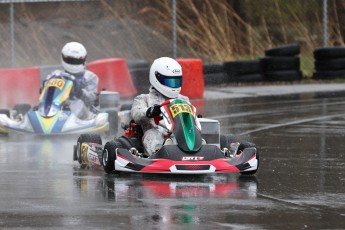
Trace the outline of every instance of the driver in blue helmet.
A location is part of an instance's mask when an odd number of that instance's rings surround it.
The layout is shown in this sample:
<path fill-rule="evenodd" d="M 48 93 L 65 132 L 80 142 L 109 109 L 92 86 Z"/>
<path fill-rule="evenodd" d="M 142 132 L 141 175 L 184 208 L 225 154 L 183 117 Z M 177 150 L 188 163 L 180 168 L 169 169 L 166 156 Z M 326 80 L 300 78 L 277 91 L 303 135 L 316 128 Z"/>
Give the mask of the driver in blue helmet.
<path fill-rule="evenodd" d="M 141 94 L 134 98 L 134 101 L 132 106 L 131 115 L 133 119 L 137 124 L 141 125 L 144 133 L 143 140 L 142 138 L 143 145 L 147 154 L 151 155 L 157 151 L 162 147 L 164 140 L 164 136 L 165 130 L 156 124 L 155 123 L 153 118 L 161 113 L 159 104 L 167 100 L 177 98 L 189 102 L 189 98 L 180 94 L 182 83 L 182 66 L 175 60 L 168 57 L 162 57 L 155 60 L 154 61 L 150 68 L 149 78 L 151 86 L 148 94 Z"/>

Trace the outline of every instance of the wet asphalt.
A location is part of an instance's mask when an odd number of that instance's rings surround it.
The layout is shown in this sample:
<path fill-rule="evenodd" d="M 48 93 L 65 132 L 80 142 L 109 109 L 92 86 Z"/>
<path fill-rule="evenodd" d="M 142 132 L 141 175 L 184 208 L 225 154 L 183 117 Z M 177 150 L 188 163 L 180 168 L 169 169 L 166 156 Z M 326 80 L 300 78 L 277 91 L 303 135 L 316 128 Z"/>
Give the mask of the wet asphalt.
<path fill-rule="evenodd" d="M 252 141 L 258 146 L 260 157 L 260 165 L 256 176 L 242 177 L 237 173 L 200 176 L 143 175 L 137 174 L 107 175 L 101 170 L 80 168 L 77 162 L 72 162 L 73 147 L 78 137 L 58 138 L 24 137 L 0 138 L 0 229 L 345 229 L 345 223 L 345 140 L 345 86 L 341 84 L 334 85 L 317 85 L 311 90 L 311 85 L 272 88 L 267 86 L 210 88 L 205 92 L 205 100 L 195 102 L 204 117 L 218 119 L 221 124 L 221 132 L 237 134 L 243 141 Z"/>

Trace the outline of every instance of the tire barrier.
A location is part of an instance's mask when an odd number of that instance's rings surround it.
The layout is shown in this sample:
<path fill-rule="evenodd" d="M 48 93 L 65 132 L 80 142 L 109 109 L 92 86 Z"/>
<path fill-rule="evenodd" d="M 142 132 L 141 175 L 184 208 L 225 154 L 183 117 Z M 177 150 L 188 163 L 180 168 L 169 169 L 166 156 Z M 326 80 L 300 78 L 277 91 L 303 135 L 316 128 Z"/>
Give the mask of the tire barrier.
<path fill-rule="evenodd" d="M 227 81 L 227 76 L 225 72 L 224 73 L 223 65 L 221 64 L 210 64 L 206 65 L 203 65 L 204 84 L 207 86 L 210 85 L 217 85 L 228 82 Z"/>
<path fill-rule="evenodd" d="M 314 62 L 315 70 L 312 77 L 314 79 L 326 79 L 324 80 L 330 79 L 328 80 L 339 78 L 345 78 L 345 47 L 331 47 L 327 48 L 321 48 L 315 49 L 313 53 L 314 57 Z"/>
<path fill-rule="evenodd" d="M 223 68 L 227 76 L 227 78 L 226 82 L 252 82 L 261 81 L 264 79 L 261 73 L 261 68 L 262 70 L 261 64 L 259 60 L 243 60 L 239 61 L 232 61 L 224 62 L 223 64 Z"/>
<path fill-rule="evenodd" d="M 183 73 L 183 80 L 182 85 L 181 94 L 185 95 L 192 99 L 197 98 L 203 98 L 204 90 L 204 83 L 203 68 L 203 64 L 201 60 L 199 59 L 176 59 L 177 62 L 181 65 Z"/>
<path fill-rule="evenodd" d="M 277 47 L 265 50 L 265 56 L 276 57 L 291 57 L 296 56 L 300 54 L 300 46 L 297 44 L 287 44 L 289 45 L 284 45 Z"/>
<path fill-rule="evenodd" d="M 137 95 L 137 90 L 133 83 L 127 66 L 126 59 L 116 58 L 110 58 L 108 59 L 104 59 L 91 62 L 88 65 L 88 69 L 92 71 L 99 76 L 99 91 L 105 89 L 108 91 L 115 91 L 119 93 L 121 98 L 130 97 Z"/>
<path fill-rule="evenodd" d="M 33 105 L 38 105 L 40 82 L 39 71 L 39 67 L 33 67 L 31 68 L 5 69 L 0 69 L 0 82 L 1 80 L 0 89 L 1 94 L 0 101 L 0 106 L 6 108 L 12 108 L 16 104 L 21 103 L 25 103 Z"/>
<path fill-rule="evenodd" d="M 127 64 L 133 83 L 136 88 L 138 92 L 138 94 L 143 94 L 148 93 L 149 87 L 150 87 L 149 76 L 150 64 L 148 61 L 144 60 L 127 60 Z"/>
<path fill-rule="evenodd" d="M 260 59 L 260 63 L 262 71 L 263 76 L 266 81 L 292 81 L 301 80 L 303 77 L 302 73 L 300 70 L 300 60 L 299 56 L 300 50 L 300 46 L 297 44 L 290 44 L 286 45 L 277 47 L 265 50 L 265 56 Z"/>

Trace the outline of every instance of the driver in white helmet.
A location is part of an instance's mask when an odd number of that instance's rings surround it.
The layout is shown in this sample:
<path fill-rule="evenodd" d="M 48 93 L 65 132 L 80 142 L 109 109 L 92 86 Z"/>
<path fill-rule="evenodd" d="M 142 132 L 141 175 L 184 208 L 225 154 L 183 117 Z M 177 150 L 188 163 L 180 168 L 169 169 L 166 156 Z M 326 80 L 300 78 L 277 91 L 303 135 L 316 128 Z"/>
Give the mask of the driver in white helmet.
<path fill-rule="evenodd" d="M 96 74 L 86 69 L 86 64 L 87 52 L 85 48 L 81 43 L 75 42 L 69 42 L 64 45 L 61 52 L 61 63 L 65 71 L 56 70 L 48 76 L 47 80 L 53 75 L 58 73 L 63 74 L 69 74 L 74 76 L 75 78 L 72 90 L 70 96 L 70 105 L 71 111 L 75 114 L 81 119 L 86 119 L 91 118 L 93 114 L 97 113 L 97 110 L 94 106 L 98 96 L 98 84 L 99 80 Z"/>
<path fill-rule="evenodd" d="M 149 76 L 151 85 L 148 94 L 141 94 L 134 98 L 134 101 L 132 106 L 131 115 L 134 121 L 142 126 L 144 134 L 142 141 L 147 154 L 151 155 L 157 151 L 162 147 L 164 140 L 164 134 L 165 132 L 163 128 L 155 124 L 153 117 L 157 116 L 161 113 L 159 104 L 167 100 L 176 98 L 189 101 L 189 98 L 180 94 L 182 83 L 182 69 L 180 64 L 174 59 L 167 57 L 162 57 L 155 60 L 151 66 Z"/>

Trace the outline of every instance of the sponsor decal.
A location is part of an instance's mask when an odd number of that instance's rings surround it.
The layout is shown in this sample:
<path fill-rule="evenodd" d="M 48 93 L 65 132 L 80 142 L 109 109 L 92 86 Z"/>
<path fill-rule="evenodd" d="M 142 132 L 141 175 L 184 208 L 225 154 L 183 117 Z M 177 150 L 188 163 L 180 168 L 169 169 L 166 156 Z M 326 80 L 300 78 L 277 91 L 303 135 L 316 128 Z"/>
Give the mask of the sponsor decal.
<path fill-rule="evenodd" d="M 190 105 L 188 104 L 175 104 L 173 105 L 169 108 L 172 116 L 173 116 L 173 118 L 177 116 L 178 114 L 183 113 L 188 113 L 192 115 L 193 117 L 194 115 L 194 113 Z"/>
<path fill-rule="evenodd" d="M 204 157 L 194 156 L 185 156 L 181 158 L 183 159 L 181 160 L 185 161 L 189 161 L 193 160 L 196 161 L 200 161 L 204 159 Z"/>
<path fill-rule="evenodd" d="M 97 158 L 99 157 L 89 154 L 89 160 L 92 162 L 97 162 L 98 159 Z"/>
<path fill-rule="evenodd" d="M 175 69 L 171 71 L 175 74 L 179 74 L 181 71 L 179 69 Z"/>

